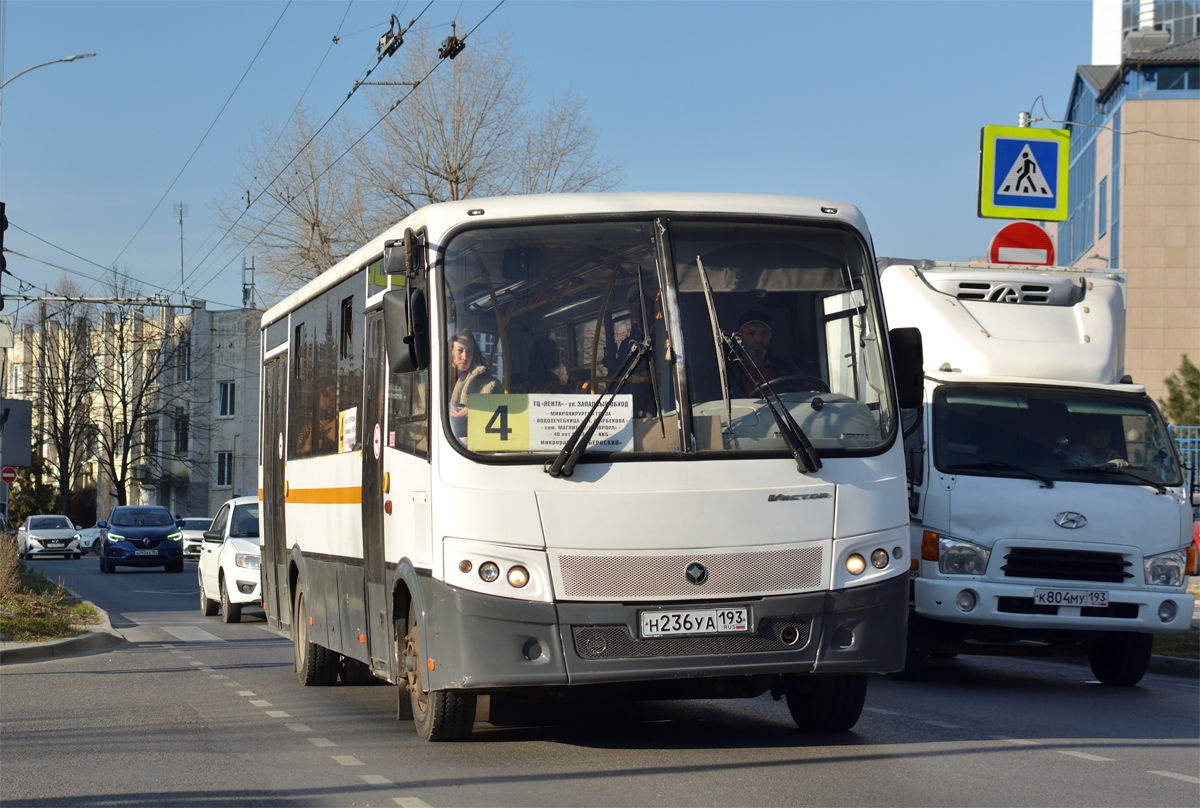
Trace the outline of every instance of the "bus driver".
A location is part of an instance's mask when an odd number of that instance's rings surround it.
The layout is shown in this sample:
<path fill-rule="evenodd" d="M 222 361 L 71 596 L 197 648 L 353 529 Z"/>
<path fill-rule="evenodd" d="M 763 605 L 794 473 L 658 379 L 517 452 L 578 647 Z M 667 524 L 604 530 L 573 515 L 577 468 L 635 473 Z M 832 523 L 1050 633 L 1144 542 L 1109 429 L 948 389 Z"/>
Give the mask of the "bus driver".
<path fill-rule="evenodd" d="M 450 397 L 449 405 L 451 424 L 454 435 L 465 440 L 467 433 L 468 395 L 501 393 L 499 382 L 488 370 L 481 358 L 481 354 L 471 331 L 466 329 L 458 329 L 454 334 L 450 350 L 451 370 L 455 382 Z"/>

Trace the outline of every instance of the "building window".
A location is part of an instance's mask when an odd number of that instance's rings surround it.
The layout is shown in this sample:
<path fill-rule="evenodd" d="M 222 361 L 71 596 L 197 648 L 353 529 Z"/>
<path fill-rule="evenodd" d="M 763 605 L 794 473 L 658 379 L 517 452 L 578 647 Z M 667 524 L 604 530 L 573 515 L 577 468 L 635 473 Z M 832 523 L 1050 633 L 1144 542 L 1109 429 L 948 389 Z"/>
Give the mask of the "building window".
<path fill-rule="evenodd" d="M 1100 180 L 1098 191 L 1098 236 L 1103 236 L 1107 233 L 1108 227 L 1108 209 L 1107 176 Z"/>
<path fill-rule="evenodd" d="M 175 450 L 176 454 L 183 454 L 187 452 L 189 447 L 189 416 L 182 407 L 176 407 L 174 419 L 175 437 Z"/>
<path fill-rule="evenodd" d="M 159 423 L 157 418 L 152 418 L 147 420 L 145 428 L 145 454 L 148 458 L 153 459 L 157 457 L 159 445 Z"/>
<path fill-rule="evenodd" d="M 218 452 L 216 456 L 216 488 L 228 488 L 232 487 L 233 477 L 233 452 Z"/>
<path fill-rule="evenodd" d="M 233 417 L 235 414 L 235 381 L 223 381 L 218 383 L 218 417 Z"/>
<path fill-rule="evenodd" d="M 191 350 L 190 337 L 188 333 L 184 332 L 179 339 L 178 347 L 177 382 L 186 382 L 191 380 L 191 370 L 190 366 L 191 354 Z"/>

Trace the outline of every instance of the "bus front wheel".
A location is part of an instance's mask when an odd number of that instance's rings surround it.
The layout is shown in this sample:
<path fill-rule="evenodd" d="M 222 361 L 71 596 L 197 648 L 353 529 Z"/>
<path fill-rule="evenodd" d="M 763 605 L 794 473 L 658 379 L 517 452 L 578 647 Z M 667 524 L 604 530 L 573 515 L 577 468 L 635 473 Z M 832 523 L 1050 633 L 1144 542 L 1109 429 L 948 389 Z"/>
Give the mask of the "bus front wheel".
<path fill-rule="evenodd" d="M 415 727 L 419 736 L 428 741 L 450 741 L 464 739 L 472 733 L 475 716 L 477 699 L 475 694 L 449 690 L 425 690 L 423 679 L 424 664 L 420 644 L 420 628 L 415 602 L 409 601 L 408 626 L 402 659 L 402 670 L 406 680 Z"/>
<path fill-rule="evenodd" d="M 293 622 L 294 668 L 300 682 L 306 686 L 326 686 L 334 684 L 337 680 L 340 667 L 339 655 L 330 650 L 309 641 L 309 623 L 306 611 L 304 593 L 302 589 L 298 588 Z"/>
<path fill-rule="evenodd" d="M 821 731 L 847 731 L 856 724 L 862 712 L 868 683 L 866 674 L 823 675 L 799 675 L 794 677 L 785 691 L 788 709 L 796 725 L 802 730 Z"/>

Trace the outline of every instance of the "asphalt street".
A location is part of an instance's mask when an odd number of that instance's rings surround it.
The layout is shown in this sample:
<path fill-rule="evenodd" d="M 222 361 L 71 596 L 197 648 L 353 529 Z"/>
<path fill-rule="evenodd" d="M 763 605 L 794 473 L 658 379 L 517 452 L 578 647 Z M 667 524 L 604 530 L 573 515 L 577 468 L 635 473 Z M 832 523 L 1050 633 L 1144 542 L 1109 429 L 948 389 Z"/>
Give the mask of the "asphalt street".
<path fill-rule="evenodd" d="M 106 610 L 128 642 L 105 652 L 0 667 L 0 801 L 11 806 L 111 805 L 196 806 L 530 806 L 869 805 L 896 806 L 1196 806 L 1200 800 L 1200 691 L 1196 680 L 1150 675 L 1136 688 L 1108 688 L 1091 681 L 1088 668 L 1057 662 L 976 657 L 932 662 L 928 677 L 916 683 L 873 678 L 863 718 L 850 733 L 814 734 L 797 731 L 784 705 L 766 697 L 737 701 L 583 703 L 539 709 L 494 705 L 495 723 L 480 722 L 467 743 L 429 744 L 418 739 L 409 721 L 395 720 L 397 688 L 386 686 L 303 688 L 292 673 L 291 642 L 268 631 L 261 611 L 247 608 L 239 625 L 200 616 L 194 562 L 181 574 L 133 569 L 102 576 L 93 555 L 78 561 L 43 560 L 32 564 Z"/>

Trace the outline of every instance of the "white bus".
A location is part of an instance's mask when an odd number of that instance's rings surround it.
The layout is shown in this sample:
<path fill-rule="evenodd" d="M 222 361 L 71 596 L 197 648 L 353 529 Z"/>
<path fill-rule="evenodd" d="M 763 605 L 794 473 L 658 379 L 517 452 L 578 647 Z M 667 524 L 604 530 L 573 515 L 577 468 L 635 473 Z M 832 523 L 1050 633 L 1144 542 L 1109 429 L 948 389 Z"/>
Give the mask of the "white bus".
<path fill-rule="evenodd" d="M 433 205 L 417 211 L 266 312 L 263 318 L 261 479 L 264 597 L 271 627 L 294 638 L 296 672 L 305 686 L 372 676 L 402 685 L 401 702 L 426 740 L 453 740 L 470 734 L 480 697 L 504 694 L 508 699 L 784 697 L 798 726 L 816 729 L 848 729 L 861 713 L 868 673 L 898 670 L 904 661 L 910 563 L 903 446 L 898 437 L 899 406 L 914 406 L 921 394 L 919 332 L 886 331 L 870 234 L 859 210 L 839 202 L 775 196 L 700 194 L 576 194 L 484 199 Z"/>

